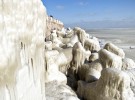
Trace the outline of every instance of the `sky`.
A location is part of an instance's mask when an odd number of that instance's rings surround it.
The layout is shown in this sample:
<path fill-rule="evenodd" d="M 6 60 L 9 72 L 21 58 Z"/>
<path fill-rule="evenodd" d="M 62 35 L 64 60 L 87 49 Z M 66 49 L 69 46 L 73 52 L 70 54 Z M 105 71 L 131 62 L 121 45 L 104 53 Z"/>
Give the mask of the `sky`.
<path fill-rule="evenodd" d="M 68 27 L 72 27 L 79 26 L 85 28 L 135 28 L 135 0 L 42 0 L 42 1 L 45 6 L 47 10 L 48 15 L 53 15 L 53 17 L 60 20 Z"/>

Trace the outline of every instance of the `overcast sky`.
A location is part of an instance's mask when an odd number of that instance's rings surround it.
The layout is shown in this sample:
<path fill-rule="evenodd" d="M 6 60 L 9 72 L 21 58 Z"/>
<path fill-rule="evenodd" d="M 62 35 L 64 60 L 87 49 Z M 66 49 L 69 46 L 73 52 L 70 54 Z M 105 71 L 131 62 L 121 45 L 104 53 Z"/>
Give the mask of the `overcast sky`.
<path fill-rule="evenodd" d="M 66 26 L 70 26 L 74 27 L 75 26 L 79 26 L 85 28 L 135 28 L 135 0 L 42 0 L 47 9 L 48 16 L 49 15 L 53 15 L 55 19 L 56 18 L 62 21 Z"/>

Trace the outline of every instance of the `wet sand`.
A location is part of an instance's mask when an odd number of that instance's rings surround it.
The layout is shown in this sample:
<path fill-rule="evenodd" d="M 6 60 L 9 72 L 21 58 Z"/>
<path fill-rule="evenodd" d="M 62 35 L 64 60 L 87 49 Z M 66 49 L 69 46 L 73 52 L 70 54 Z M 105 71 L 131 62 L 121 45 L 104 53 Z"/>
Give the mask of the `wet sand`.
<path fill-rule="evenodd" d="M 127 58 L 130 58 L 134 60 L 135 62 L 135 29 L 124 29 L 120 28 L 122 29 L 92 29 L 86 30 L 86 32 L 93 36 L 97 37 L 98 39 L 99 37 L 100 42 L 101 40 L 104 45 L 106 42 L 110 42 L 114 44 L 123 49 L 125 53 Z"/>

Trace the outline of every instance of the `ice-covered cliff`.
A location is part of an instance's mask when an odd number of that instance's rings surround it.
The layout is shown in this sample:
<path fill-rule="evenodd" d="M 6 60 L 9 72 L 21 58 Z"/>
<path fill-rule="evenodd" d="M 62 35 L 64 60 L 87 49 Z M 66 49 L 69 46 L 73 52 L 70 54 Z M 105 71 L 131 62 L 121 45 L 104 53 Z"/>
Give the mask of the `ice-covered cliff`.
<path fill-rule="evenodd" d="M 46 39 L 50 39 L 50 35 L 52 30 L 55 29 L 58 31 L 61 31 L 64 27 L 63 21 L 62 23 L 61 21 L 49 16 L 47 16 L 47 26 Z"/>
<path fill-rule="evenodd" d="M 0 0 L 0 100 L 45 100 L 45 88 L 44 84 L 45 78 L 44 57 L 44 39 L 46 31 L 46 20 L 47 16 L 46 14 L 46 10 L 41 1 L 42 0 Z"/>

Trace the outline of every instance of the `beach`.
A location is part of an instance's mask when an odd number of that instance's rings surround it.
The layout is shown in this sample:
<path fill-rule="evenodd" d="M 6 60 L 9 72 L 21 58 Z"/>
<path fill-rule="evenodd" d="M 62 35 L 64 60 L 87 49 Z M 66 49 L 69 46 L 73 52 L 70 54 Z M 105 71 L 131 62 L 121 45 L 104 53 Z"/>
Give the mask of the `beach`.
<path fill-rule="evenodd" d="M 89 36 L 94 36 L 98 38 L 99 38 L 99 39 L 103 45 L 108 42 L 110 42 L 114 44 L 123 49 L 125 53 L 127 58 L 130 58 L 134 60 L 135 62 L 135 29 L 123 28 L 115 28 L 111 29 L 90 29 L 85 31 L 91 35 Z"/>

